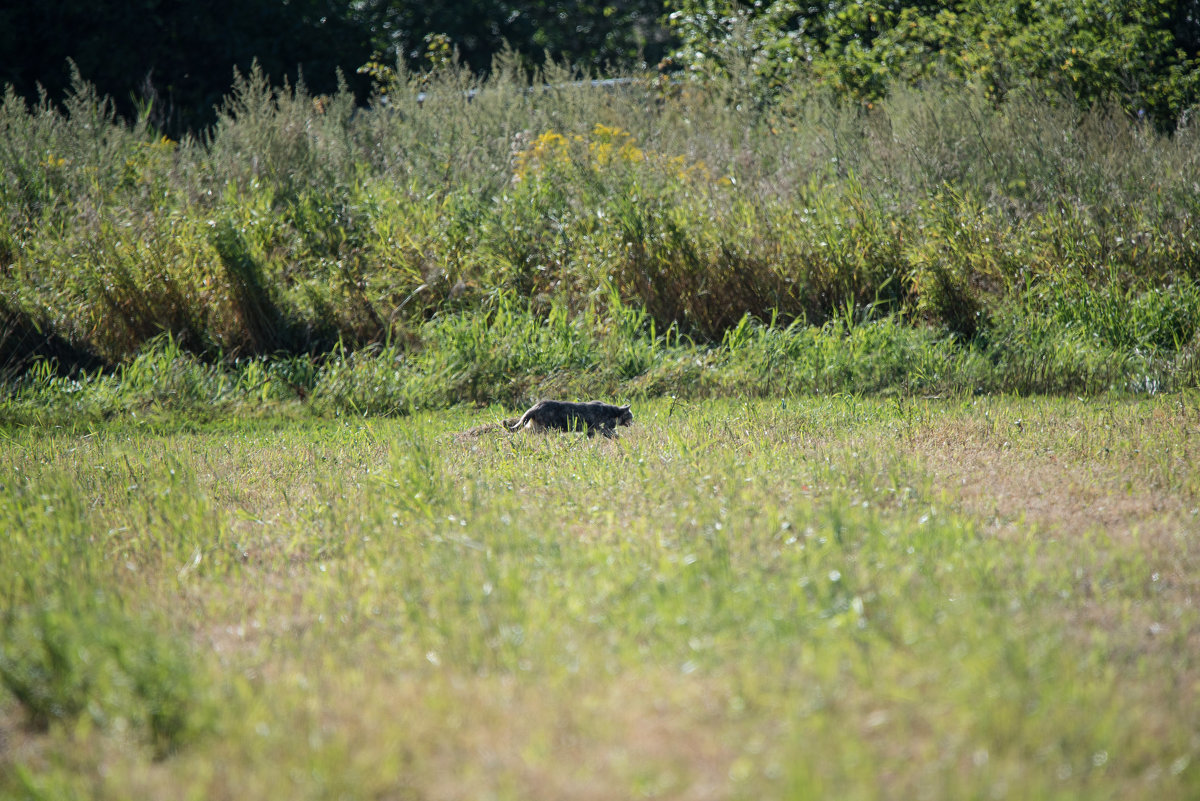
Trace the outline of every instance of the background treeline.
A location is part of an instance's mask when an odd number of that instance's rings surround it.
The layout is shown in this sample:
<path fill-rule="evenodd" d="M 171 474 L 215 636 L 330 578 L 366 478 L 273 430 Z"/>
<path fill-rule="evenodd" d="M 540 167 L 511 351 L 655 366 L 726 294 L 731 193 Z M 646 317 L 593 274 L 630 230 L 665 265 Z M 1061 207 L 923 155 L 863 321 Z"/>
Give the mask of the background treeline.
<path fill-rule="evenodd" d="M 839 0 L 818 4 L 794 0 L 748 3 L 717 0 L 532 0 L 517 2 L 372 0 L 252 0 L 181 3 L 158 0 L 63 0 L 55 3 L 0 3 L 0 81 L 32 103 L 43 86 L 51 100 L 62 101 L 72 86 L 68 61 L 128 118 L 144 112 L 157 129 L 175 137 L 210 126 L 236 67 L 245 74 L 256 59 L 273 84 L 304 82 L 317 95 L 337 91 L 339 70 L 359 103 L 367 102 L 371 86 L 358 69 L 369 61 L 418 69 L 454 53 L 475 74 L 487 73 L 497 55 L 511 48 L 528 68 L 542 64 L 546 56 L 591 73 L 654 69 L 701 78 L 742 76 L 744 100 L 759 104 L 801 83 L 871 104 L 897 85 L 911 86 L 936 76 L 970 84 L 998 98 L 1015 89 L 1038 88 L 1087 106 L 1107 102 L 1171 128 L 1200 95 L 1200 0 L 1134 0 L 1115 4 L 1098 0 L 955 0 Z"/>
<path fill-rule="evenodd" d="M 174 2 L 170 0 L 62 0 L 58 2 L 0 2 L 0 86 L 9 85 L 29 101 L 37 100 L 39 83 L 56 102 L 71 90 L 70 58 L 100 93 L 113 98 L 118 111 L 127 117 L 146 110 L 157 128 L 174 136 L 210 125 L 237 69 L 247 73 L 255 60 L 275 84 L 302 79 L 315 94 L 337 91 L 339 69 L 360 103 L 367 100 L 371 84 L 355 71 L 375 55 L 390 65 L 398 58 L 416 68 L 446 45 L 456 49 L 464 64 L 477 73 L 489 69 L 493 57 L 509 44 L 531 64 L 543 60 L 545 53 L 593 70 L 662 59 L 669 35 L 662 23 L 662 0 L 525 0 L 521 2 L 386 0 L 217 0 L 210 2 Z"/>

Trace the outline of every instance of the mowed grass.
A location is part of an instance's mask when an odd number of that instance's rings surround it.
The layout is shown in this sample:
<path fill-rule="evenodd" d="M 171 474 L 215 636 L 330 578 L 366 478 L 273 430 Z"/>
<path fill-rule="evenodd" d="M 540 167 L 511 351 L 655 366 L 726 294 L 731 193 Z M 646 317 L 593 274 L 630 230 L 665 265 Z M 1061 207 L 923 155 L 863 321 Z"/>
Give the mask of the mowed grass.
<path fill-rule="evenodd" d="M 455 410 L 396 419 L 237 423 L 176 432 L 112 426 L 86 431 L 10 429 L 0 450 L 0 594 L 0 795 L 16 798 L 563 799 L 1200 798 L 1200 472 L 1200 397 L 1193 393 L 1142 400 L 977 398 L 878 400 L 844 397 L 744 402 L 635 402 L 636 425 L 614 439 L 472 430 L 512 410 Z"/>

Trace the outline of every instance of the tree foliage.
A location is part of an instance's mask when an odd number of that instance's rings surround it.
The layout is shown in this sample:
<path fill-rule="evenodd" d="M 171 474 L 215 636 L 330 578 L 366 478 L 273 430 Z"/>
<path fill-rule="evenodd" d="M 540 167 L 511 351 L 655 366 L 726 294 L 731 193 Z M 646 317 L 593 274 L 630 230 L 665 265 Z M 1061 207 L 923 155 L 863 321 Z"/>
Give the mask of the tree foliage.
<path fill-rule="evenodd" d="M 370 89 L 367 77 L 358 77 L 355 70 L 374 56 L 400 57 L 413 66 L 421 64 L 431 36 L 450 45 L 473 70 L 483 71 L 507 44 L 529 61 L 540 61 L 545 55 L 586 68 L 599 69 L 661 58 L 666 49 L 661 0 L 551 0 L 494 3 L 472 0 L 429 3 L 422 0 L 213 0 L 201 3 L 182 3 L 169 0 L 60 0 L 56 2 L 0 3 L 0 88 L 10 85 L 29 101 L 37 98 L 41 88 L 54 101 L 69 93 L 72 80 L 70 62 L 103 95 L 112 96 L 125 116 L 145 111 L 156 126 L 173 133 L 202 128 L 215 120 L 214 109 L 228 92 L 235 69 L 246 74 L 255 60 L 274 84 L 304 82 L 316 95 L 337 90 L 339 69 L 362 100 Z"/>
<path fill-rule="evenodd" d="M 58 3 L 0 3 L 0 82 L 31 101 L 43 90 L 55 102 L 71 91 L 71 64 L 127 117 L 141 111 L 159 129 L 176 134 L 209 126 L 236 70 L 246 74 L 255 60 L 274 84 L 305 82 L 314 95 L 334 92 L 341 71 L 361 101 L 370 89 L 369 76 L 356 73 L 367 62 L 429 66 L 429 56 L 458 58 L 475 72 L 488 71 L 496 54 L 508 48 L 529 66 L 549 57 L 592 72 L 654 64 L 671 52 L 670 63 L 699 78 L 735 77 L 740 99 L 761 103 L 794 86 L 831 88 L 846 97 L 872 103 L 898 84 L 913 85 L 936 75 L 980 87 L 998 99 L 1017 89 L 1070 97 L 1084 106 L 1111 102 L 1170 128 L 1200 97 L 1200 0 L 949 0 L 831 0 L 819 4 L 809 0 L 627 0 L 444 0 L 214 0 L 200 4 L 165 0 L 58 0 Z"/>
<path fill-rule="evenodd" d="M 374 11 L 337 0 L 214 0 L 202 3 L 181 3 L 168 0 L 57 0 L 53 3 L 6 3 L 0 9 L 0 85 L 12 85 L 19 94 L 33 99 L 42 87 L 52 100 L 65 96 L 72 86 L 70 61 L 101 94 L 113 97 L 125 115 L 142 110 L 161 129 L 177 132 L 202 127 L 214 120 L 214 110 L 230 87 L 235 68 L 247 73 L 255 60 L 275 82 L 304 80 L 315 92 L 333 92 L 337 85 L 339 67 L 353 79 L 354 68 L 368 58 L 375 45 L 371 31 Z M 364 78 L 358 89 L 368 89 Z"/>
<path fill-rule="evenodd" d="M 644 62 L 653 64 L 667 52 L 667 32 L 661 23 L 663 0 L 552 0 L 492 2 L 485 0 L 455 0 L 433 3 L 410 0 L 388 0 L 378 8 L 380 29 L 387 35 L 389 44 L 413 66 L 421 62 L 429 36 L 444 35 L 467 64 L 477 71 L 489 69 L 493 57 L 508 45 L 530 62 L 539 61 L 547 54 L 583 68 L 598 70 Z"/>
<path fill-rule="evenodd" d="M 1116 4 L 1095 0 L 958 0 L 949 3 L 920 0 L 841 0 L 813 6 L 804 0 L 777 0 L 749 5 L 730 0 L 680 0 L 669 21 L 682 44 L 673 58 L 691 74 L 706 77 L 743 73 L 751 75 L 755 96 L 767 97 L 803 79 L 832 88 L 841 94 L 867 102 L 879 99 L 895 84 L 915 84 L 936 75 L 978 86 L 999 99 L 1011 91 L 1032 89 L 1073 98 L 1081 104 L 1116 103 L 1131 113 L 1148 115 L 1163 125 L 1173 125 L 1200 97 L 1200 4 L 1194 0 L 1137 0 Z"/>

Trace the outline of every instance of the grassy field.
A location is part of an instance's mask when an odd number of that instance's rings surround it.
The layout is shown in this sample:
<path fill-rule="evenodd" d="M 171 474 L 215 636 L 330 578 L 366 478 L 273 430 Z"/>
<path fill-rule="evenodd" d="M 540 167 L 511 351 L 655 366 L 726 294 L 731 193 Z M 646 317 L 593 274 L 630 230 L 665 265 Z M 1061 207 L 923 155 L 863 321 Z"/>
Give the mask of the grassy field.
<path fill-rule="evenodd" d="M 212 130 L 173 142 L 142 120 L 126 123 L 82 79 L 61 107 L 4 96 L 0 112 L 0 797 L 59 799 L 1155 798 L 1200 798 L 1200 658 L 1197 436 L 1200 431 L 1200 127 L 1182 118 L 1170 135 L 1102 103 L 1085 110 L 1037 93 L 988 94 L 939 80 L 862 105 L 802 84 L 762 106 L 746 107 L 738 79 L 671 85 L 643 75 L 604 91 L 577 84 L 565 68 L 529 75 L 502 61 L 486 80 L 454 67 L 394 76 L 365 110 L 345 90 L 330 97 L 270 84 L 260 70 L 237 78 Z M 617 440 L 507 433 L 490 425 L 539 397 L 632 399 L 639 423 Z"/>
<path fill-rule="evenodd" d="M 424 411 L 399 419 L 271 419 L 191 426 L 118 424 L 6 430 L 0 453 L 0 796 L 14 798 L 562 799 L 661 798 L 1193 799 L 1200 795 L 1200 546 L 1196 537 L 1200 490 L 1200 396 L 1193 392 L 1147 399 L 809 398 L 762 401 L 634 400 L 637 423 L 617 440 L 479 430 L 511 409 Z"/>

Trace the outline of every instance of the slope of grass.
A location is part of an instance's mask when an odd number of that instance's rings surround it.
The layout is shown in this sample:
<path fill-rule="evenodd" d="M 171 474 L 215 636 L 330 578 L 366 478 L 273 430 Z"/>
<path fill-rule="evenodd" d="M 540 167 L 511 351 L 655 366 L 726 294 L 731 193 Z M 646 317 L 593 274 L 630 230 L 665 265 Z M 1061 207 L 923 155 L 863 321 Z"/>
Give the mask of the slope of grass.
<path fill-rule="evenodd" d="M 15 798 L 476 797 L 853 798 L 1193 798 L 1200 789 L 1196 552 L 1198 399 L 1190 393 L 1148 400 L 786 398 L 782 401 L 660 401 L 635 404 L 637 424 L 616 441 L 478 429 L 503 411 L 416 413 L 399 420 L 234 423 L 190 432 L 99 426 L 88 432 L 12 429 L 0 454 L 0 586 L 5 614 L 0 640 L 0 794 Z"/>

